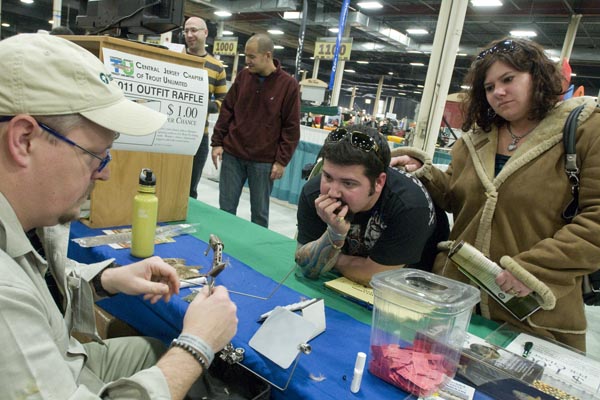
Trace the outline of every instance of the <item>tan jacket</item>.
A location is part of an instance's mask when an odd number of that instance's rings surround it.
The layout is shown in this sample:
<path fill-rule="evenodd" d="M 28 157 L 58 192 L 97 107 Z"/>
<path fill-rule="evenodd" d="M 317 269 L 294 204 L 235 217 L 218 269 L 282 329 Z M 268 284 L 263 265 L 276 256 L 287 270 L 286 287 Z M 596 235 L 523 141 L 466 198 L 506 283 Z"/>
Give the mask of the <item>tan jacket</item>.
<path fill-rule="evenodd" d="M 415 173 L 429 190 L 435 202 L 454 216 L 454 224 L 451 234 L 451 240 L 464 240 L 472 244 L 494 261 L 511 272 L 543 298 L 543 308 L 521 323 L 482 292 L 481 310 L 482 316 L 501 322 L 506 321 L 524 330 L 551 337 L 580 349 L 584 349 L 586 324 L 581 292 L 581 276 L 600 267 L 600 112 L 592 98 L 575 98 L 559 104 L 535 129 L 515 152 L 498 175 L 494 177 L 494 165 L 499 131 L 495 127 L 488 133 L 477 131 L 465 134 L 453 147 L 451 164 L 445 173 L 433 167 L 430 158 L 418 150 L 407 148 L 394 150 L 393 155 L 409 154 L 424 161 L 425 165 Z M 564 147 L 562 141 L 564 123 L 571 109 L 582 103 L 587 104 L 579 117 L 576 144 L 581 183 L 579 198 L 580 212 L 569 225 L 561 217 L 562 211 L 572 198 L 569 183 L 564 171 Z M 442 253 L 437 256 L 434 272 L 462 281 L 468 280 L 452 263 L 447 263 L 447 253 Z"/>
<path fill-rule="evenodd" d="M 0 342 L 4 348 L 0 355 L 0 399 L 98 399 L 102 398 L 119 399 L 143 398 L 148 399 L 171 399 L 170 393 L 164 376 L 159 368 L 153 367 L 114 382 L 101 382 L 85 365 L 87 354 L 83 345 L 69 335 L 73 330 L 97 338 L 93 307 L 94 296 L 89 281 L 100 271 L 113 261 L 111 260 L 89 265 L 77 263 L 67 258 L 68 233 L 69 227 L 64 225 L 43 229 L 38 232 L 47 256 L 47 262 L 35 252 L 15 214 L 5 197 L 0 192 Z M 64 299 L 65 316 L 61 315 L 48 289 L 44 276 L 49 267 L 52 271 Z"/>

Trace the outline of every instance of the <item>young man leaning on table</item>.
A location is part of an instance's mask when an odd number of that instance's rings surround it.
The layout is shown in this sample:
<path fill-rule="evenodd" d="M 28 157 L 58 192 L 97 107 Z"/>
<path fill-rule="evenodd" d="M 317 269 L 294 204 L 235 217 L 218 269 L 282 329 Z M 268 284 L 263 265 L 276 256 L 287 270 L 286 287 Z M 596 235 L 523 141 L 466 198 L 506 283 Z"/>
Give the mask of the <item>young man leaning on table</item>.
<path fill-rule="evenodd" d="M 352 133 L 340 127 L 329 134 L 321 151 L 323 161 L 322 172 L 308 181 L 303 188 L 298 205 L 298 245 L 295 257 L 298 265 L 306 277 L 316 279 L 322 274 L 334 268 L 349 280 L 368 285 L 373 274 L 419 262 L 424 248 L 436 225 L 434 206 L 427 192 L 418 180 L 405 173 L 389 168 L 390 150 L 385 138 L 374 129 L 358 125 Z"/>
<path fill-rule="evenodd" d="M 193 384 L 209 366 L 214 354 L 228 343 L 237 330 L 236 306 L 230 301 L 226 288 L 217 287 L 209 297 L 206 290 L 192 302 L 184 318 L 182 333 L 166 353 L 163 344 L 150 338 L 130 337 L 101 341 L 97 336 L 93 308 L 94 297 L 119 293 L 143 296 L 153 303 L 163 299 L 167 302 L 179 289 L 179 281 L 174 269 L 156 257 L 118 268 L 110 268 L 112 260 L 90 265 L 79 264 L 66 258 L 69 227 L 66 223 L 78 217 L 80 205 L 88 196 L 97 180 L 107 180 L 109 176 L 110 149 L 118 132 L 134 135 L 148 134 L 160 128 L 165 121 L 165 116 L 128 100 L 99 60 L 86 50 L 62 38 L 38 34 L 21 34 L 0 42 L 0 148 L 0 340 L 4 348 L 0 357 L 0 398 L 110 399 L 182 399 Z M 73 331 L 85 334 L 98 341 L 82 344 L 70 335 Z"/>

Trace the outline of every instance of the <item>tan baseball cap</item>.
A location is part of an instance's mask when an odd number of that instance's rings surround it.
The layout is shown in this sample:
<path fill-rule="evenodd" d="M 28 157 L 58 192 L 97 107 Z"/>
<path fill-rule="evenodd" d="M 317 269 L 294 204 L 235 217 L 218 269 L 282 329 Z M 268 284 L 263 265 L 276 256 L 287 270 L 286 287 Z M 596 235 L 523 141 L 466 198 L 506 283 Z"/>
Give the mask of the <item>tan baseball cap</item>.
<path fill-rule="evenodd" d="M 159 129 L 166 122 L 166 115 L 125 98 L 124 94 L 100 60 L 84 48 L 60 37 L 42 34 L 21 34 L 0 41 L 0 116 L 10 116 L 20 114 L 29 114 L 33 116 L 52 115 L 80 114 L 104 128 L 129 135 L 146 135 Z"/>

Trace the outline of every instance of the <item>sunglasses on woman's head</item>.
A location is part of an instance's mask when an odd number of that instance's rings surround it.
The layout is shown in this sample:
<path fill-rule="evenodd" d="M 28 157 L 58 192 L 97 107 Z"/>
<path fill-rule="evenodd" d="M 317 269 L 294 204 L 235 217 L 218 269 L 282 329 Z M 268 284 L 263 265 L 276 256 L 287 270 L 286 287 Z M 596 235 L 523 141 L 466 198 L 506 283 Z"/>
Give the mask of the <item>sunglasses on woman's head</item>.
<path fill-rule="evenodd" d="M 517 44 L 512 40 L 508 39 L 501 42 L 487 49 L 480 52 L 476 59 L 478 61 L 484 58 L 489 55 L 501 52 L 514 52 L 517 48 Z"/>

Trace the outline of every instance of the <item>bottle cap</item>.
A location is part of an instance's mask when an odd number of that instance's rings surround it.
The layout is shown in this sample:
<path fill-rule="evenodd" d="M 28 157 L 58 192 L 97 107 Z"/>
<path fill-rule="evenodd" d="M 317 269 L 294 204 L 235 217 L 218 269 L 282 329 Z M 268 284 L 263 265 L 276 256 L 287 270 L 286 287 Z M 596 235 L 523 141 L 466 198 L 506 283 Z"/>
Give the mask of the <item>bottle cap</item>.
<path fill-rule="evenodd" d="M 141 171 L 139 178 L 139 184 L 147 186 L 155 186 L 156 184 L 156 177 L 151 169 L 147 168 L 143 168 Z"/>
<path fill-rule="evenodd" d="M 358 352 L 357 355 L 355 363 L 355 370 L 362 372 L 364 369 L 366 361 L 366 354 L 363 352 Z"/>

